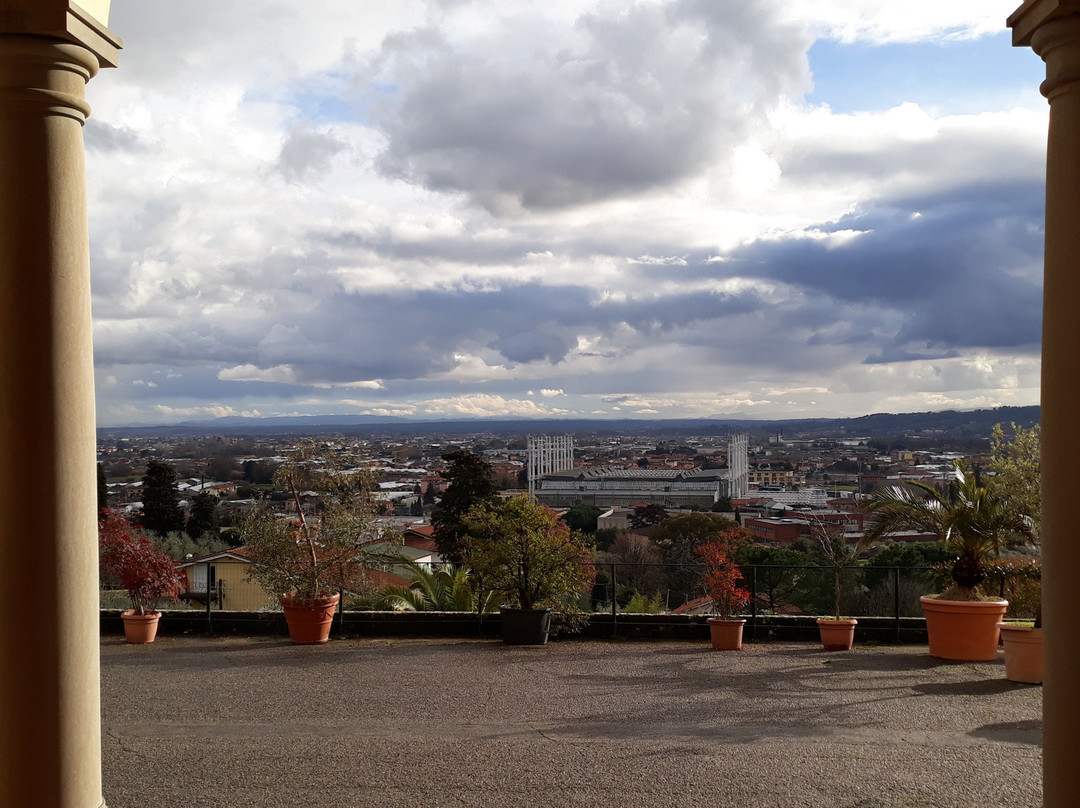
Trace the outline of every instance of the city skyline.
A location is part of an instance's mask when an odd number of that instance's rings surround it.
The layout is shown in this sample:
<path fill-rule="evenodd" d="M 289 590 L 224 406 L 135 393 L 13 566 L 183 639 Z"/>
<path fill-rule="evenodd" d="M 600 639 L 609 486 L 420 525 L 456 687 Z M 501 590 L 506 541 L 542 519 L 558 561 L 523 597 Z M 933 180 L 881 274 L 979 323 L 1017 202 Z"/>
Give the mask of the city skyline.
<path fill-rule="evenodd" d="M 721 3 L 685 0 L 478 3 L 432 0 L 369 10 L 348 2 L 242 4 L 223 0 L 198 11 L 162 0 L 114 0 L 110 27 L 126 40 L 118 71 L 105 71 L 89 89 L 94 113 L 86 126 L 99 424 L 172 424 L 222 415 L 373 414 L 422 419 L 481 417 L 666 418 L 724 416 L 793 418 L 1038 404 L 1046 102 L 1037 92 L 1043 65 L 1029 50 L 1012 50 L 1004 22 L 1017 0 L 891 3 L 880 0 Z"/>

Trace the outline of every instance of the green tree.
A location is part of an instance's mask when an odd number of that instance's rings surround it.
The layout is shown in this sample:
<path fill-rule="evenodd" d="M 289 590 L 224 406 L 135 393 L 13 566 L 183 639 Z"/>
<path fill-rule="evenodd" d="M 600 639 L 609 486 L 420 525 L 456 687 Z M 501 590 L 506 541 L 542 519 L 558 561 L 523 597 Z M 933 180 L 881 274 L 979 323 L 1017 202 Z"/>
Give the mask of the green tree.
<path fill-rule="evenodd" d="M 191 501 L 185 529 L 188 535 L 195 540 L 208 534 L 212 535 L 216 533 L 219 525 L 219 520 L 217 512 L 218 498 L 211 494 L 204 492 L 194 496 Z"/>
<path fill-rule="evenodd" d="M 272 460 L 246 460 L 242 466 L 243 479 L 253 485 L 268 485 L 272 483 L 277 464 Z"/>
<path fill-rule="evenodd" d="M 806 553 L 790 547 L 775 547 L 756 545 L 745 545 L 736 552 L 735 559 L 741 567 L 755 567 L 754 572 L 744 573 L 748 580 L 753 580 L 759 596 L 764 596 L 767 610 L 774 613 L 779 603 L 788 602 L 791 595 L 796 592 L 807 577 L 807 570 L 797 568 L 806 565 L 810 562 Z"/>
<path fill-rule="evenodd" d="M 179 531 L 184 529 L 184 517 L 179 504 L 179 495 L 176 485 L 176 471 L 168 464 L 160 461 L 150 460 L 143 480 L 141 526 L 162 537 L 171 531 Z"/>
<path fill-rule="evenodd" d="M 192 538 L 185 531 L 175 531 L 157 538 L 157 542 L 164 552 L 176 561 L 183 562 L 191 558 L 196 558 L 225 550 L 231 545 L 216 533 L 207 534 L 197 539 Z"/>
<path fill-rule="evenodd" d="M 588 505 L 579 504 L 573 506 L 564 514 L 562 518 L 572 530 L 577 530 L 584 533 L 595 533 L 598 526 L 598 517 L 604 512 L 600 508 Z"/>
<path fill-rule="evenodd" d="M 729 513 L 734 511 L 734 507 L 731 498 L 726 496 L 722 496 L 710 507 L 709 511 L 716 513 Z"/>
<path fill-rule="evenodd" d="M 1012 508 L 1031 519 L 1033 539 L 1038 542 L 1041 526 L 1041 481 L 1040 464 L 1041 428 L 1039 424 L 1026 428 L 1010 423 L 1011 438 L 1007 436 L 1001 424 L 996 424 L 992 429 L 990 468 L 995 473 L 988 483 L 988 487 L 998 496 L 1007 500 Z"/>
<path fill-rule="evenodd" d="M 669 517 L 666 510 L 662 505 L 654 503 L 642 504 L 632 506 L 632 513 L 629 517 L 628 521 L 631 528 L 639 529 L 659 524 Z"/>
<path fill-rule="evenodd" d="M 463 565 L 465 558 L 465 516 L 474 507 L 494 502 L 497 497 L 499 487 L 489 464 L 481 457 L 468 450 L 457 450 L 441 456 L 450 464 L 443 474 L 449 484 L 432 514 L 431 521 L 434 528 L 434 539 L 441 555 L 455 565 Z"/>
<path fill-rule="evenodd" d="M 930 542 L 887 542 L 871 555 L 870 560 L 871 567 L 896 567 L 909 568 L 932 567 L 956 560 L 956 553 L 946 543 L 939 541 Z M 866 582 L 870 589 L 885 583 L 890 574 L 888 570 L 870 568 L 866 574 Z M 938 576 L 930 570 L 905 572 L 901 574 L 931 586 Z"/>

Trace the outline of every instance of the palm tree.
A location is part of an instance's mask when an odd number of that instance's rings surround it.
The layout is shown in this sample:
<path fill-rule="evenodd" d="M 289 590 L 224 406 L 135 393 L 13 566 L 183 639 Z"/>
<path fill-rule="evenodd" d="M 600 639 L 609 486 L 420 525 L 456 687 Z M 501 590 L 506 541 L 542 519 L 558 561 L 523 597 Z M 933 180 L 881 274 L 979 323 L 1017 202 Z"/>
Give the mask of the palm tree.
<path fill-rule="evenodd" d="M 894 531 L 915 530 L 934 534 L 954 550 L 959 556 L 950 571 L 956 586 L 948 593 L 951 600 L 971 600 L 979 598 L 978 586 L 987 578 L 985 562 L 998 554 L 1002 547 L 1032 538 L 1032 519 L 1016 510 L 1008 500 L 987 487 L 979 484 L 974 474 L 958 460 L 954 467 L 954 479 L 945 495 L 927 483 L 914 481 L 875 490 L 866 506 L 866 511 L 878 519 L 866 532 L 867 540 L 874 541 Z"/>
<path fill-rule="evenodd" d="M 380 592 L 375 602 L 376 608 L 385 608 L 397 611 L 476 611 L 478 607 L 477 599 L 465 570 L 451 567 L 434 569 L 410 562 L 406 574 L 412 581 L 406 586 L 391 586 Z M 487 597 L 482 597 L 479 605 L 483 611 L 487 611 Z"/>

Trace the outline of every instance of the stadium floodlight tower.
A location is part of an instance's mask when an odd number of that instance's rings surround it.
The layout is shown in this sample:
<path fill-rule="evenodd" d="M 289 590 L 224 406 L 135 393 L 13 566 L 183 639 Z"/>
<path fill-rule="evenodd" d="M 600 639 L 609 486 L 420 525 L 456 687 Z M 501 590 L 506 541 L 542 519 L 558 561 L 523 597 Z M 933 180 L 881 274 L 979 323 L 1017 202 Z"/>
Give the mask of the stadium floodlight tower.
<path fill-rule="evenodd" d="M 573 435 L 559 436 L 528 436 L 527 445 L 528 463 L 527 468 L 529 498 L 535 502 L 537 480 L 544 475 L 571 470 L 573 466 Z"/>
<path fill-rule="evenodd" d="M 730 498 L 745 497 L 749 492 L 748 461 L 748 434 L 744 432 L 729 435 L 728 446 L 728 466 L 729 472 L 728 489 Z"/>

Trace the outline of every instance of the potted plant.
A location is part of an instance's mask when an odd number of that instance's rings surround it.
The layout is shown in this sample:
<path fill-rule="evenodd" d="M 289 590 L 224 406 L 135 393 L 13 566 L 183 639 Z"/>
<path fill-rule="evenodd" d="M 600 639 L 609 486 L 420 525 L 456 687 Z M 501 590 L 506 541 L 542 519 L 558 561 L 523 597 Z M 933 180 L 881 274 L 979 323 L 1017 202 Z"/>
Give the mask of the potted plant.
<path fill-rule="evenodd" d="M 940 595 L 920 597 L 926 618 L 931 656 L 950 660 L 987 661 L 996 659 L 999 633 L 998 625 L 1008 605 L 1008 601 L 985 595 L 979 588 L 987 577 L 986 564 L 1008 544 L 1029 539 L 1032 531 L 1030 518 L 1010 506 L 1006 498 L 978 482 L 974 474 L 959 460 L 954 467 L 954 480 L 945 494 L 926 483 L 914 481 L 876 490 L 865 508 L 877 520 L 866 533 L 872 540 L 897 530 L 916 530 L 933 534 L 952 548 L 958 556 L 950 569 L 953 585 Z"/>
<path fill-rule="evenodd" d="M 465 515 L 464 559 L 472 572 L 474 584 L 479 591 L 488 592 L 502 605 L 500 612 L 503 639 L 506 644 L 542 645 L 547 641 L 553 613 L 557 609 L 565 624 L 571 625 L 582 617 L 575 600 L 592 584 L 594 573 L 590 549 L 579 536 L 564 523 L 552 509 L 530 500 L 526 494 L 498 502 L 479 503 Z"/>
<path fill-rule="evenodd" d="M 840 525 L 831 527 L 816 519 L 812 524 L 813 530 L 817 535 L 822 555 L 832 567 L 833 576 L 834 602 L 833 616 L 818 618 L 817 623 L 823 648 L 828 651 L 846 651 L 852 648 L 857 619 L 843 617 L 841 613 L 842 585 L 844 570 L 854 565 L 870 542 L 865 532 L 855 543 L 849 543 Z"/>
<path fill-rule="evenodd" d="M 712 540 L 697 547 L 696 552 L 706 567 L 699 582 L 712 600 L 713 617 L 707 618 L 713 650 L 741 650 L 745 619 L 736 617 L 750 597 L 749 591 L 740 586 L 743 580 L 741 572 L 733 557 L 743 537 L 742 531 L 738 528 L 719 531 Z"/>
<path fill-rule="evenodd" d="M 1038 558 L 1008 558 L 995 564 L 996 572 L 1007 582 L 1011 583 L 1009 596 L 1011 609 L 1034 616 L 1034 620 L 1015 620 L 998 623 L 1004 652 L 1005 678 L 1011 681 L 1034 684 L 1041 684 L 1043 680 L 1043 632 L 1041 622 L 1041 564 Z"/>
<path fill-rule="evenodd" d="M 245 555 L 251 560 L 247 575 L 279 602 L 284 611 L 291 641 L 295 644 L 321 644 L 328 641 L 333 616 L 343 590 L 360 588 L 370 568 L 387 562 L 383 543 L 387 533 L 377 520 L 378 510 L 373 494 L 374 484 L 370 476 L 347 469 L 337 453 L 319 453 L 313 443 L 305 443 L 275 472 L 274 483 L 288 491 L 291 513 L 281 514 L 265 503 L 252 507 L 239 527 Z"/>
<path fill-rule="evenodd" d="M 185 577 L 173 561 L 152 541 L 136 534 L 128 520 L 110 511 L 104 511 L 99 525 L 100 567 L 103 577 L 117 580 L 127 592 L 132 608 L 121 613 L 127 642 L 140 644 L 154 642 L 161 614 L 156 607 L 161 600 L 176 601 Z"/>
<path fill-rule="evenodd" d="M 990 465 L 995 474 L 989 483 L 991 488 L 1006 497 L 1011 507 L 1030 519 L 1032 548 L 1035 556 L 1039 555 L 1041 531 L 1041 429 L 1038 423 L 1028 429 L 1014 423 L 1010 425 L 1010 438 L 1000 424 L 995 425 L 991 437 Z M 998 624 L 1004 650 L 1006 679 L 1033 684 L 1043 682 L 1043 641 L 1041 595 L 1041 567 L 1037 558 L 1002 560 L 1002 566 L 1008 561 L 1010 577 L 1016 582 L 1020 593 L 1034 596 L 1034 622 L 1003 622 Z"/>

